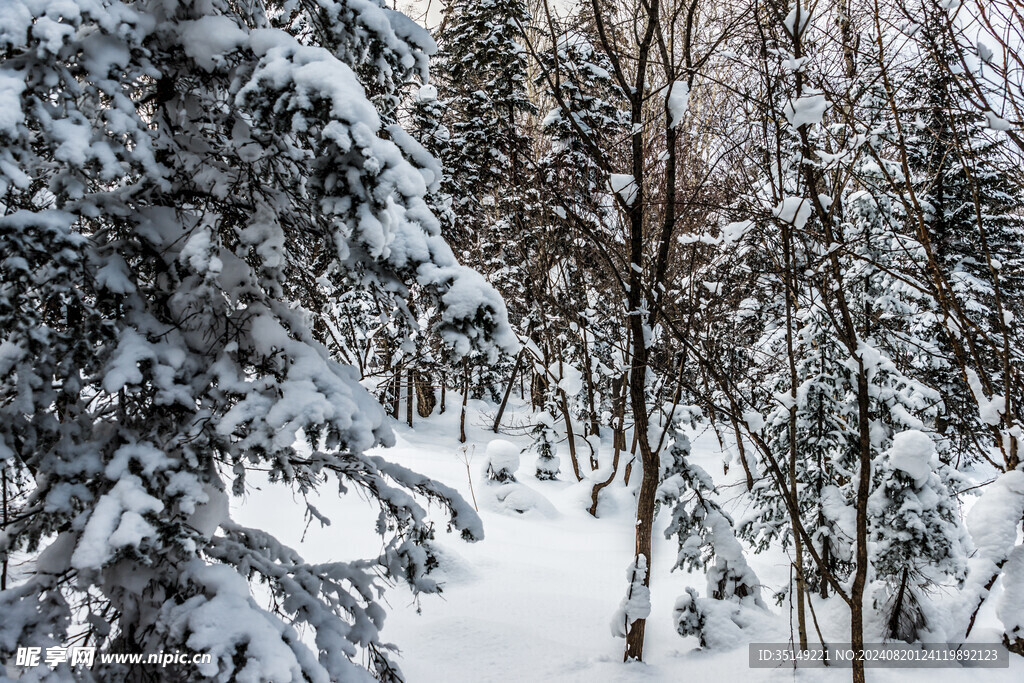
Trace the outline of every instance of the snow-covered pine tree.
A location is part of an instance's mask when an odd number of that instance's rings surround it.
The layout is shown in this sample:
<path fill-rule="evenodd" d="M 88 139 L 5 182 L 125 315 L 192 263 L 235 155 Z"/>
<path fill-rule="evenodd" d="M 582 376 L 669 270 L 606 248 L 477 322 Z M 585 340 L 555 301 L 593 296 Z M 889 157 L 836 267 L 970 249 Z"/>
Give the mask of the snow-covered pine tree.
<path fill-rule="evenodd" d="M 433 158 L 440 160 L 448 155 L 451 142 L 451 134 L 444 122 L 446 105 L 439 97 L 436 86 L 428 83 L 424 85 L 416 92 L 411 107 L 412 114 L 411 133 Z M 427 195 L 428 202 L 434 214 L 442 224 L 443 233 L 449 235 L 455 230 L 455 220 L 452 208 L 452 197 L 446 190 L 443 175 L 438 178 L 438 186 Z"/>
<path fill-rule="evenodd" d="M 706 571 L 708 598 L 699 598 L 696 590 L 689 586 L 675 604 L 675 621 L 680 636 L 696 635 L 703 646 L 712 647 L 727 645 L 716 636 L 726 631 L 738 632 L 743 619 L 736 620 L 740 607 L 764 608 L 759 580 L 747 562 L 741 545 L 736 535 L 732 517 L 712 498 L 716 491 L 712 478 L 703 468 L 689 461 L 690 442 L 677 421 L 669 426 L 669 443 L 663 456 L 662 481 L 657 494 L 660 506 L 671 506 L 671 520 L 665 530 L 666 538 L 677 537 L 678 553 L 673 569 Z M 739 604 L 726 606 L 719 602 Z"/>
<path fill-rule="evenodd" d="M 962 582 L 966 572 L 965 533 L 956 502 L 950 492 L 950 484 L 958 481 L 955 471 L 939 461 L 933 440 L 926 434 L 917 430 L 906 430 L 895 435 L 888 450 L 880 457 L 874 472 L 875 488 L 870 499 L 871 519 L 870 537 L 874 541 L 872 563 L 876 576 L 886 582 L 885 588 L 875 595 L 876 608 L 886 617 L 886 636 L 912 642 L 921 638 L 928 623 L 926 592 L 951 578 Z"/>
<path fill-rule="evenodd" d="M 523 264 L 516 251 L 528 227 L 525 189 L 528 185 L 531 141 L 523 129 L 523 118 L 534 110 L 525 90 L 528 80 L 522 32 L 531 17 L 523 0 L 453 0 L 446 5 L 442 28 L 438 35 L 439 50 L 433 72 L 445 109 L 444 121 L 452 138 L 442 159 L 447 173 L 445 190 L 451 197 L 458 232 L 454 246 L 471 254 L 471 263 L 480 266 L 493 281 L 511 277 L 498 271 Z M 499 285 L 499 289 L 524 288 L 522 280 Z"/>
<path fill-rule="evenodd" d="M 601 293 L 609 285 L 595 241 L 612 240 L 617 218 L 607 185 L 607 168 L 616 146 L 623 140 L 628 129 L 628 114 L 622 92 L 614 82 L 608 57 L 595 47 L 595 39 L 586 29 L 589 4 L 572 7 L 564 22 L 555 18 L 549 29 L 556 42 L 537 54 L 535 83 L 548 111 L 541 121 L 542 142 L 547 148 L 537 164 L 539 186 L 549 200 L 538 221 L 545 227 L 535 238 L 535 272 L 548 274 L 544 287 L 534 287 L 531 293 L 544 299 L 544 309 L 553 311 L 563 323 L 550 326 L 554 338 L 549 345 L 558 348 L 556 361 L 569 362 L 585 371 L 586 393 L 574 414 L 581 416 L 580 429 L 590 434 L 600 433 L 600 396 L 612 394 L 613 374 L 596 371 L 594 355 L 605 340 L 619 333 L 617 317 L 594 315 L 594 307 L 607 303 Z"/>
<path fill-rule="evenodd" d="M 558 34 L 558 43 L 540 56 L 536 80 L 551 108 L 541 122 L 543 133 L 551 138 L 551 147 L 538 163 L 539 171 L 556 204 L 559 218 L 571 224 L 580 222 L 587 229 L 603 234 L 613 222 L 614 207 L 607 199 L 607 171 L 601 166 L 611 160 L 614 146 L 628 131 L 628 116 L 623 95 L 611 74 L 612 67 L 607 56 L 597 49 L 588 35 L 580 30 L 567 29 Z"/>
<path fill-rule="evenodd" d="M 872 544 L 869 578 L 884 583 L 874 594 L 875 608 L 885 617 L 888 636 L 910 640 L 921 638 L 936 626 L 928 594 L 945 583 L 963 581 L 965 568 L 965 533 L 953 492 L 960 478 L 938 455 L 948 448 L 948 441 L 937 434 L 938 444 L 924 430 L 933 430 L 941 407 L 941 396 L 922 380 L 920 366 L 905 359 L 926 347 L 916 337 L 928 315 L 928 298 L 904 279 L 894 276 L 908 266 L 907 254 L 917 253 L 915 241 L 902 233 L 901 221 L 888 195 L 875 196 L 858 190 L 845 198 L 845 233 L 851 257 L 845 263 L 843 289 L 853 305 L 854 320 L 863 337 L 860 348 L 873 394 L 872 423 L 872 483 L 868 506 L 868 537 Z M 857 171 L 868 181 L 877 174 L 870 163 Z"/>
<path fill-rule="evenodd" d="M 853 556 L 851 529 L 842 524 L 847 505 L 853 496 L 854 439 L 851 424 L 856 409 L 848 402 L 848 372 L 841 364 L 843 352 L 828 321 L 828 312 L 812 290 L 805 290 L 795 318 L 793 353 L 797 384 L 791 393 L 789 372 L 770 373 L 773 382 L 767 397 L 772 407 L 767 413 L 762 432 L 766 446 L 796 481 L 797 500 L 803 522 L 817 543 L 820 558 L 837 577 L 847 577 Z M 758 513 L 747 517 L 741 527 L 742 536 L 755 545 L 760 553 L 776 543 L 789 549 L 795 540 L 789 512 L 771 477 L 766 477 L 756 482 L 751 494 Z M 801 570 L 808 589 L 827 595 L 827 583 L 817 563 L 808 556 L 802 556 Z M 782 357 L 788 356 L 784 330 L 771 325 L 758 345 Z M 796 409 L 791 421 L 790 408 Z"/>
<path fill-rule="evenodd" d="M 354 370 L 333 360 L 312 329 L 321 296 L 310 287 L 337 288 L 356 272 L 360 286 L 402 310 L 411 285 L 438 304 L 436 331 L 460 354 L 515 348 L 501 300 L 481 277 L 458 264 L 423 199 L 431 182 L 421 149 L 377 111 L 367 96 L 388 97 L 389 83 L 425 74 L 427 36 L 377 1 L 321 0 L 317 4 L 86 0 L 47 4 L 15 0 L 5 4 L 0 39 L 0 205 L 0 460 L 29 481 L 30 493 L 0 542 L 0 555 L 23 549 L 34 555 L 35 574 L 0 594 L 0 659 L 8 659 L 19 644 L 60 645 L 75 634 L 104 652 L 180 650 L 214 655 L 196 674 L 220 679 L 333 680 L 398 679 L 399 674 L 380 635 L 379 575 L 407 581 L 418 593 L 438 590 L 430 578 L 432 525 L 409 493 L 420 494 L 450 512 L 450 526 L 471 539 L 482 534 L 476 513 L 452 490 L 364 450 L 392 441 L 381 407 L 360 387 Z M 306 492 L 333 477 L 342 491 L 357 489 L 380 504 L 384 550 L 374 560 L 313 565 L 265 533 L 230 521 L 227 497 L 243 493 L 250 466 L 270 471 L 270 479 Z M 128 664 L 103 664 L 77 674 L 107 681 L 131 676 Z M 247 583 L 265 580 L 274 607 L 259 605 Z"/>
<path fill-rule="evenodd" d="M 742 547 L 735 534 L 732 517 L 712 498 L 716 491 L 712 478 L 704 469 L 688 460 L 690 453 L 690 442 L 678 423 L 674 422 L 670 428 L 671 441 L 663 458 L 662 482 L 658 490 L 658 501 L 661 506 L 671 506 L 671 520 L 665 531 L 666 538 L 677 537 L 679 550 L 674 568 L 687 570 L 700 569 L 707 571 L 707 594 L 715 600 L 734 600 L 742 604 L 763 607 L 758 579 L 746 561 Z"/>
<path fill-rule="evenodd" d="M 541 480 L 555 480 L 560 470 L 560 459 L 557 453 L 557 438 L 554 414 L 556 410 L 553 402 L 549 401 L 541 411 L 535 415 L 535 425 L 532 431 L 533 439 L 530 450 L 536 453 L 537 457 L 535 476 Z"/>
<path fill-rule="evenodd" d="M 909 231 L 926 230 L 936 264 L 946 281 L 945 292 L 935 294 L 953 298 L 945 306 L 957 309 L 950 321 L 936 301 L 933 331 L 938 355 L 929 381 L 941 391 L 945 410 L 939 424 L 958 454 L 974 461 L 993 441 L 991 427 L 999 425 L 999 416 L 981 416 L 976 388 L 969 385 L 962 365 L 975 364 L 1000 391 L 1007 385 L 1003 338 L 1006 334 L 1010 346 L 1020 345 L 1020 326 L 1013 323 L 1024 315 L 1024 258 L 1019 247 L 1024 239 L 1024 197 L 1009 175 L 1001 134 L 988 129 L 987 118 L 976 111 L 950 79 L 961 69 L 948 4 L 937 0 L 919 0 L 910 6 L 917 21 L 911 26 L 919 50 L 901 76 L 900 107 L 904 115 L 905 146 L 913 190 L 923 216 L 908 215 Z M 954 342 L 964 349 L 958 361 Z"/>

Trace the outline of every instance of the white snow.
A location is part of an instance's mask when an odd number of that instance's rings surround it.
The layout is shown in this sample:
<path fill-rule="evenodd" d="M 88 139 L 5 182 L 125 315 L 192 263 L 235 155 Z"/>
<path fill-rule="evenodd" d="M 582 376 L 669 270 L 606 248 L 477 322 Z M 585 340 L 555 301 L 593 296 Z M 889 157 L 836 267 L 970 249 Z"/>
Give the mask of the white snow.
<path fill-rule="evenodd" d="M 436 100 L 438 96 L 438 92 L 436 86 L 429 84 L 423 84 L 417 92 L 416 99 L 420 102 L 428 102 Z"/>
<path fill-rule="evenodd" d="M 745 410 L 742 415 L 743 422 L 747 425 L 751 432 L 758 433 L 765 427 L 765 419 L 761 414 L 754 410 Z"/>
<path fill-rule="evenodd" d="M 1021 518 L 1024 517 L 1024 471 L 1015 470 L 1001 474 L 995 481 L 982 489 L 982 495 L 973 505 L 967 515 L 966 522 L 973 541 L 978 550 L 979 555 L 995 563 L 1002 562 L 1009 554 L 1016 541 Z"/>
<path fill-rule="evenodd" d="M 138 546 L 144 538 L 155 535 L 157 530 L 142 518 L 142 514 L 163 510 L 163 503 L 143 490 L 141 479 L 131 474 L 122 476 L 110 491 L 99 499 L 88 519 L 71 559 L 71 566 L 77 569 L 100 569 L 119 547 Z"/>
<path fill-rule="evenodd" d="M 783 23 L 786 30 L 791 36 L 796 36 L 800 35 L 806 30 L 811 18 L 811 13 L 808 8 L 802 6 L 798 3 L 792 5 L 790 11 L 785 18 Z"/>
<path fill-rule="evenodd" d="M 613 193 L 619 196 L 626 205 L 631 206 L 634 202 L 638 193 L 638 188 L 632 175 L 626 174 L 611 174 L 609 178 L 609 185 Z"/>
<path fill-rule="evenodd" d="M 529 486 L 520 482 L 513 482 L 502 485 L 493 492 L 493 500 L 482 496 L 482 503 L 486 509 L 503 514 L 520 515 L 538 515 L 544 518 L 553 519 L 559 516 L 557 510 L 547 498 Z"/>
<path fill-rule="evenodd" d="M 792 672 L 747 668 L 747 642 L 788 642 L 791 633 L 788 609 L 768 600 L 769 610 L 698 597 L 709 649 L 700 650 L 697 638 L 676 633 L 676 602 L 689 586 L 705 586 L 705 575 L 671 570 L 678 550 L 675 540 L 662 537 L 669 515 L 663 509 L 655 526 L 650 596 L 640 595 L 627 606 L 639 615 L 649 603 L 644 664 L 622 663 L 623 641 L 608 630 L 630 584 L 623 567 L 633 567 L 636 471 L 629 489 L 623 486 L 621 476 L 602 499 L 599 520 L 587 514 L 593 480 L 540 482 L 532 476 L 535 455 L 523 455 L 518 477 L 525 488 L 487 487 L 473 477 L 487 539 L 470 545 L 438 529 L 441 566 L 433 577 L 445 583 L 443 598 L 427 596 L 415 602 L 401 587 L 388 592 L 388 614 L 382 637 L 401 646 L 400 666 L 409 681 L 499 681 L 648 683 L 726 679 L 770 683 Z M 268 529 L 313 562 L 376 557 L 380 541 L 372 530 L 376 506 L 353 496 L 338 499 L 327 487 L 313 501 L 329 518 L 346 520 L 345 528 L 310 526 L 303 537 L 302 504 L 277 485 L 251 491 L 245 505 L 233 500 L 233 516 L 246 525 Z M 464 463 L 451 456 L 458 450 L 458 410 L 418 422 L 413 430 L 398 422 L 396 447 L 381 451 L 385 456 L 453 486 L 470 499 Z M 735 518 L 746 509 L 735 493 L 744 476 L 738 465 L 722 476 L 722 457 L 715 436 L 706 432 L 693 440 L 692 462 L 714 473 L 723 493 L 717 498 Z M 777 546 L 758 556 L 746 549 L 746 555 L 766 596 L 788 587 L 790 579 L 788 558 Z M 871 683 L 935 682 L 970 683 L 972 670 L 873 669 Z M 826 640 L 848 642 L 849 610 L 837 599 L 824 600 L 810 596 Z M 485 417 L 493 415 L 493 405 L 471 400 L 467 417 L 467 441 L 481 449 L 495 440 Z M 981 615 L 971 640 L 992 641 L 1001 628 L 993 609 Z M 1011 661 L 1011 668 L 985 670 L 986 683 L 1015 683 L 1024 673 L 1024 662 Z M 804 683 L 828 683 L 848 679 L 849 671 L 807 670 L 796 674 Z M 514 396 L 505 418 L 510 425 L 529 419 L 529 408 Z M 842 530 L 853 532 L 852 511 L 832 503 L 828 514 L 843 517 Z M 519 449 L 529 444 L 529 435 L 501 435 L 500 439 Z M 551 517 L 539 508 L 517 512 L 525 497 L 538 501 Z M 505 501 L 484 502 L 483 489 L 504 495 Z M 600 454 L 602 466 L 610 463 L 609 439 Z"/>
<path fill-rule="evenodd" d="M 667 107 L 671 117 L 669 126 L 673 128 L 680 124 L 688 108 L 689 94 L 689 84 L 685 81 L 675 81 L 670 87 L 667 99 Z"/>
<path fill-rule="evenodd" d="M 821 124 L 824 113 L 828 107 L 824 94 L 812 94 L 790 99 L 782 110 L 792 128 L 798 128 L 805 125 Z"/>
<path fill-rule="evenodd" d="M 979 416 L 984 423 L 993 426 L 1000 425 L 1001 415 L 1005 410 L 1005 397 L 995 394 L 990 398 L 986 397 L 981 381 L 976 372 L 969 367 L 966 371 L 968 383 L 979 409 Z"/>
<path fill-rule="evenodd" d="M 24 78 L 19 76 L 14 72 L 6 70 L 0 70 L 0 132 L 14 138 L 17 134 L 17 128 L 24 120 L 24 114 L 21 107 L 21 95 L 24 90 L 25 84 Z"/>
<path fill-rule="evenodd" d="M 744 221 L 734 222 L 728 224 L 723 227 L 721 236 L 723 241 L 726 246 L 739 242 L 742 238 L 754 228 L 754 222 L 747 220 Z"/>
<path fill-rule="evenodd" d="M 1003 624 L 1006 633 L 1013 638 L 1024 638 L 1024 545 L 1018 545 L 1012 551 L 1003 568 L 1003 574 L 1002 581 L 1004 589 L 997 606 L 997 615 Z"/>
<path fill-rule="evenodd" d="M 205 16 L 197 20 L 180 22 L 182 47 L 187 55 L 206 71 L 212 71 L 224 61 L 224 55 L 244 44 L 248 36 L 233 20 L 225 16 Z"/>
<path fill-rule="evenodd" d="M 548 369 L 549 375 L 556 380 L 558 387 L 563 390 L 568 397 L 573 397 L 579 394 L 583 388 L 583 376 L 582 372 L 570 364 L 564 362 L 554 361 Z"/>
<path fill-rule="evenodd" d="M 801 229 L 805 226 L 811 215 L 812 209 L 811 202 L 803 197 L 785 197 L 775 208 L 773 212 L 775 216 L 784 222 L 794 225 L 797 229 Z"/>
<path fill-rule="evenodd" d="M 1013 127 L 1011 122 L 1008 120 L 999 116 L 991 111 L 986 111 L 984 114 L 986 118 L 988 128 L 995 131 L 1008 131 Z"/>
<path fill-rule="evenodd" d="M 484 473 L 490 468 L 496 472 L 504 470 L 514 475 L 518 471 L 520 464 L 520 448 L 514 444 L 504 439 L 494 439 L 487 446 L 483 466 Z"/>
<path fill-rule="evenodd" d="M 627 586 L 627 592 L 611 621 L 611 633 L 617 637 L 626 637 L 629 628 L 636 620 L 649 618 L 651 611 L 651 592 L 649 587 L 642 585 L 648 571 L 647 558 L 643 555 L 638 555 L 635 561 L 630 563 L 626 572 Z"/>
<path fill-rule="evenodd" d="M 914 480 L 915 487 L 919 488 L 926 483 L 934 467 L 935 449 L 933 441 L 923 432 L 916 430 L 908 430 L 895 435 L 889 453 L 890 461 L 893 467 L 904 472 Z"/>
<path fill-rule="evenodd" d="M 280 620 L 258 608 L 250 596 L 249 585 L 233 568 L 222 565 L 206 565 L 197 560 L 190 564 L 187 579 L 205 588 L 203 593 L 188 600 L 175 610 L 173 622 L 179 634 L 188 634 L 187 643 L 193 650 L 212 654 L 213 662 L 197 665 L 198 672 L 212 679 L 217 676 L 221 659 L 231 659 L 240 645 L 246 647 L 249 661 L 237 675 L 237 680 L 289 681 L 301 678 L 301 668 L 295 651 L 287 646 L 283 633 L 291 631 L 289 640 L 295 640 L 294 632 Z"/>

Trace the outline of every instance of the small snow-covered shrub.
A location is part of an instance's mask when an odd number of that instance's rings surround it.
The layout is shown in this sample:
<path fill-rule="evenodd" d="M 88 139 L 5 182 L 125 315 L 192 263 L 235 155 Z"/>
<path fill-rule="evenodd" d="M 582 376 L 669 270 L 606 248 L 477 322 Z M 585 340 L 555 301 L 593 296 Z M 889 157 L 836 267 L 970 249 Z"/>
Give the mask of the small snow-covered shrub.
<path fill-rule="evenodd" d="M 499 439 L 495 439 L 488 444 L 485 454 L 484 470 L 488 482 L 507 483 L 516 481 L 515 474 L 519 467 L 520 461 L 520 449 L 509 441 Z"/>

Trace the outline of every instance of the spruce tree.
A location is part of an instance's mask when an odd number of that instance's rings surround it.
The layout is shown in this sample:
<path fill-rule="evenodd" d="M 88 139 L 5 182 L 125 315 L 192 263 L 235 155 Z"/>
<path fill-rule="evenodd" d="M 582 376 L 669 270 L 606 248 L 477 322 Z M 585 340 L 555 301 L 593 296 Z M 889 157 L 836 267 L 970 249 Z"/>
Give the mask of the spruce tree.
<path fill-rule="evenodd" d="M 430 183 L 425 156 L 367 98 L 386 104 L 405 79 L 425 77 L 427 36 L 381 3 L 325 0 L 302 6 L 273 3 L 78 1 L 44 5 L 15 0 L 0 33 L 3 162 L 0 169 L 0 451 L 3 469 L 27 480 L 28 495 L 0 541 L 0 555 L 23 550 L 33 555 L 36 573 L 0 594 L 0 660 L 11 658 L 17 645 L 58 646 L 79 630 L 101 653 L 179 651 L 214 655 L 193 674 L 219 679 L 352 680 L 401 678 L 382 639 L 381 576 L 408 582 L 417 593 L 439 590 L 430 576 L 433 527 L 412 493 L 437 502 L 464 538 L 481 538 L 480 520 L 456 492 L 365 450 L 394 442 L 381 408 L 359 384 L 357 372 L 331 357 L 318 316 L 357 280 L 360 288 L 402 313 L 411 287 L 439 307 L 435 330 L 461 355 L 515 347 L 501 300 L 480 276 L 457 263 L 424 199 Z M 271 481 L 306 492 L 333 478 L 342 491 L 356 489 L 380 505 L 384 542 L 378 558 L 313 565 L 266 533 L 231 521 L 228 498 L 244 493 L 249 468 L 268 470 Z M 106 663 L 80 675 L 122 681 L 136 674 L 128 664 Z M 259 604 L 248 581 L 264 581 L 272 604 Z M 72 676 L 67 662 L 55 674 Z"/>
<path fill-rule="evenodd" d="M 522 31 L 531 19 L 526 4 L 520 0 L 453 0 L 446 5 L 442 28 L 438 36 L 439 48 L 434 73 L 440 96 L 445 101 L 445 124 L 452 137 L 442 158 L 447 173 L 445 191 L 451 196 L 456 222 L 455 246 L 471 254 L 474 264 L 481 266 L 486 274 L 500 281 L 502 269 L 523 262 L 515 248 L 527 227 L 523 188 L 530 169 L 530 139 L 523 131 L 524 117 L 534 112 L 527 95 L 527 67 Z M 503 292 L 510 286 L 523 286 L 521 281 L 499 287 Z"/>
<path fill-rule="evenodd" d="M 1019 248 L 1024 236 L 1024 195 L 1010 177 L 1004 155 L 1005 141 L 987 127 L 986 119 L 967 102 L 951 78 L 961 66 L 945 3 L 927 0 L 912 5 L 920 18 L 915 35 L 919 52 L 903 76 L 906 86 L 900 91 L 911 185 L 923 214 L 920 218 L 932 248 L 935 265 L 946 277 L 946 292 L 935 292 L 934 297 L 950 297 L 958 313 L 950 323 L 936 300 L 932 335 L 937 353 L 929 381 L 941 392 L 945 411 L 940 417 L 940 430 L 949 437 L 956 454 L 972 460 L 993 441 L 990 427 L 998 425 L 999 417 L 980 416 L 975 388 L 968 384 L 964 363 L 977 365 L 1001 391 L 1006 384 L 1003 335 L 1012 347 L 1021 343 L 1020 325 L 1015 323 L 1024 313 L 1024 259 Z M 909 215 L 909 231 L 919 230 L 917 215 Z M 965 349 L 958 360 L 956 346 Z"/>

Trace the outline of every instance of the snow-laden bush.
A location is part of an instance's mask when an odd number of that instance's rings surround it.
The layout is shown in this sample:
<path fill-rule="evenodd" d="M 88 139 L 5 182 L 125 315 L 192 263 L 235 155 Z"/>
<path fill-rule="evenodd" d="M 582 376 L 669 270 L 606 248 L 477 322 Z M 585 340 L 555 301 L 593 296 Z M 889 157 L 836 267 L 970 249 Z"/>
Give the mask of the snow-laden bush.
<path fill-rule="evenodd" d="M 520 449 L 514 443 L 501 439 L 495 439 L 488 444 L 485 455 L 484 468 L 487 482 L 507 483 L 516 481 L 515 474 L 520 464 Z"/>

